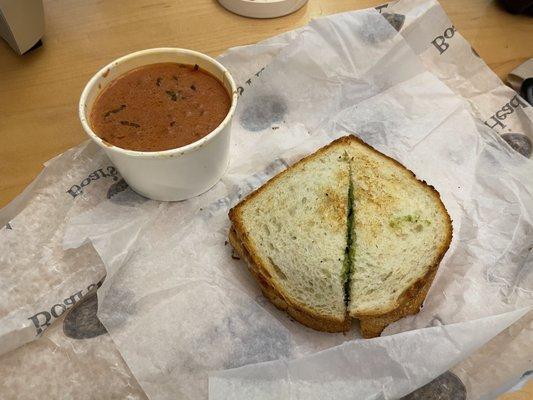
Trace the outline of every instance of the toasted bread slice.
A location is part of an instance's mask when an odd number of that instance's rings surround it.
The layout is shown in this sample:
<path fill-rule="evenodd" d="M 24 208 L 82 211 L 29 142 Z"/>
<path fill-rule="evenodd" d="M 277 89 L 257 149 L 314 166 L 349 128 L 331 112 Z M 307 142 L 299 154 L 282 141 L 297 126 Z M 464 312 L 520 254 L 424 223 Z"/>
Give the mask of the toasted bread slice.
<path fill-rule="evenodd" d="M 349 153 L 351 160 L 351 177 L 353 186 L 354 222 L 351 227 L 353 240 L 351 255 L 350 291 L 349 312 L 351 316 L 360 319 L 364 337 L 379 335 L 385 326 L 408 314 L 417 313 L 430 287 L 439 263 L 449 246 L 452 235 L 451 221 L 436 189 L 417 179 L 414 174 L 399 163 L 377 151 L 363 142 L 354 138 L 351 142 Z"/>
<path fill-rule="evenodd" d="M 276 306 L 287 311 L 293 318 L 312 328 L 332 332 L 349 330 L 350 322 L 346 314 L 345 293 L 344 286 L 348 272 L 345 264 L 348 208 L 349 166 L 342 142 L 334 142 L 301 160 L 272 179 L 232 209 L 229 215 L 234 227 L 230 239 L 237 251 L 247 260 L 252 272 L 266 295 Z"/>

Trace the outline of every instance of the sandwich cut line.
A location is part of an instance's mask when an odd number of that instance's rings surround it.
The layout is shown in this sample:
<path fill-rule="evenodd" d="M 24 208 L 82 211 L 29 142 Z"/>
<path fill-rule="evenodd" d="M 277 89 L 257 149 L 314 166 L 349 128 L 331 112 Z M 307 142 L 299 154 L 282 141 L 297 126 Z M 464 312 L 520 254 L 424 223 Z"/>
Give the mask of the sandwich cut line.
<path fill-rule="evenodd" d="M 355 251 L 355 246 L 353 238 L 355 234 L 353 230 L 355 207 L 353 188 L 352 171 L 351 163 L 349 165 L 349 183 L 348 192 L 347 215 L 347 223 L 346 244 L 343 275 L 344 285 L 344 296 L 347 315 L 348 313 L 348 308 L 350 300 L 350 285 L 353 266 L 353 255 Z"/>

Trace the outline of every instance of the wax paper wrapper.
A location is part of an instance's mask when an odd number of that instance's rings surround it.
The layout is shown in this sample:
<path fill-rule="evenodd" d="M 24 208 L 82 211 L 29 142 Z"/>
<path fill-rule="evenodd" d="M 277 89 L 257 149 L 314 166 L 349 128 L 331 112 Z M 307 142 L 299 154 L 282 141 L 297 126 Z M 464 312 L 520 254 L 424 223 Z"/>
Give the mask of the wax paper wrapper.
<path fill-rule="evenodd" d="M 232 131 L 232 161 L 222 181 L 205 195 L 181 203 L 158 203 L 134 194 L 101 152 L 92 144 L 74 149 L 49 162 L 39 180 L 1 215 L 8 223 L 2 231 L 2 288 L 11 292 L 1 299 L 0 345 L 5 352 L 34 338 L 78 303 L 108 273 L 99 291 L 99 316 L 128 367 L 117 362 L 112 351 L 107 358 L 87 351 L 103 367 L 114 365 L 107 379 L 113 383 L 117 373 L 131 383 L 129 368 L 149 398 L 363 398 L 398 398 L 436 378 L 442 388 L 458 381 L 458 393 L 473 399 L 492 393 L 503 384 L 518 379 L 531 365 L 531 319 L 520 319 L 532 306 L 532 162 L 526 158 L 530 152 L 531 108 L 502 85 L 455 30 L 446 32 L 449 21 L 436 2 L 404 1 L 384 7 L 322 18 L 303 28 L 255 45 L 234 49 L 220 58 L 237 80 L 241 96 Z M 315 332 L 291 320 L 264 299 L 242 261 L 234 259 L 226 238 L 229 225 L 227 210 L 243 196 L 298 159 L 339 136 L 354 133 L 384 153 L 395 158 L 436 187 L 454 221 L 454 239 L 421 313 L 390 326 L 379 339 L 361 341 L 356 328 L 346 335 Z M 505 100 L 508 106 L 500 115 L 516 136 L 506 136 L 484 116 Z M 432 41 L 442 35 L 448 47 L 443 53 Z M 106 346 L 107 334 L 86 340 Z M 127 383 L 124 395 L 136 395 L 135 385 Z M 28 345 L 5 356 L 28 351 Z M 498 355 L 499 347 L 509 351 Z"/>
<path fill-rule="evenodd" d="M 32 341 L 14 351 L 8 352 L 1 357 L 0 368 L 0 398 L 5 399 L 30 400 L 39 398 L 92 400 L 97 399 L 113 399 L 146 400 L 146 395 L 129 370 L 109 335 L 96 317 L 97 299 L 93 290 L 66 314 L 56 319 L 50 327 L 44 331 L 39 340 Z"/>

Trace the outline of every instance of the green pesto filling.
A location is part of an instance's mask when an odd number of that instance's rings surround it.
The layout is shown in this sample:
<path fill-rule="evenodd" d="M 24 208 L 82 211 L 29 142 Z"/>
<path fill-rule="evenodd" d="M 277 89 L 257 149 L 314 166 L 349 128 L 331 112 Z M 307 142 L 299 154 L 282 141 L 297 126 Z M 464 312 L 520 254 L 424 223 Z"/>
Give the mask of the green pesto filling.
<path fill-rule="evenodd" d="M 422 220 L 419 215 L 415 214 L 411 215 L 408 215 L 400 216 L 392 218 L 389 222 L 389 226 L 393 228 L 399 228 L 409 223 L 422 223 L 428 226 L 431 225 L 431 221 L 430 221 L 426 219 Z"/>
<path fill-rule="evenodd" d="M 347 216 L 347 232 L 346 236 L 347 242 L 343 264 L 343 267 L 341 275 L 344 287 L 344 299 L 346 306 L 348 306 L 349 300 L 350 284 L 353 261 L 355 251 L 353 226 L 354 224 L 354 191 L 351 173 L 351 165 L 350 167 L 350 175 L 347 206 L 348 211 Z"/>

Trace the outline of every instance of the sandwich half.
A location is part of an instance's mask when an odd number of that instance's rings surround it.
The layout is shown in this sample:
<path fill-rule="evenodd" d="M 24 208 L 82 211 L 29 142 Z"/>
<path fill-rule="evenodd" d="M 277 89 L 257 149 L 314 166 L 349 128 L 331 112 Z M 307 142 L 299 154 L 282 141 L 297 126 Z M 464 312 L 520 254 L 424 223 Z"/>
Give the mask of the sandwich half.
<path fill-rule="evenodd" d="M 337 332 L 349 330 L 352 317 L 359 319 L 363 337 L 378 336 L 386 325 L 406 315 L 417 312 L 429 289 L 439 263 L 451 240 L 451 222 L 437 192 L 396 161 L 380 153 L 353 136 L 336 140 L 277 175 L 234 207 L 229 214 L 232 225 L 229 236 L 231 244 L 246 261 L 267 299 L 303 324 L 320 331 Z"/>
<path fill-rule="evenodd" d="M 348 311 L 351 317 L 359 319 L 363 337 L 377 337 L 387 325 L 409 314 L 414 314 L 418 312 L 430 287 L 440 262 L 448 248 L 452 237 L 452 227 L 451 220 L 436 190 L 424 182 L 418 180 L 414 174 L 398 162 L 382 154 L 355 137 L 350 137 L 349 142 L 351 181 L 353 189 L 353 221 L 350 228 L 349 300 Z"/>
<path fill-rule="evenodd" d="M 230 211 L 229 217 L 233 224 L 229 238 L 232 245 L 248 263 L 264 294 L 277 306 L 286 311 L 295 319 L 307 326 L 322 331 L 337 332 L 349 329 L 349 319 L 346 311 L 345 284 L 348 274 L 346 249 L 347 223 L 349 207 L 348 187 L 350 183 L 349 164 L 343 142 L 334 142 L 298 162 L 276 176 L 246 198 Z"/>

